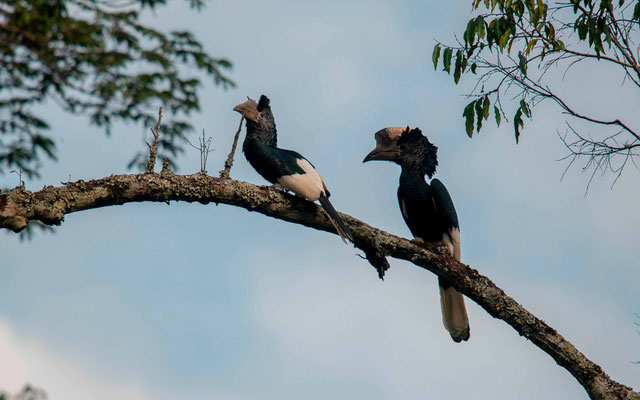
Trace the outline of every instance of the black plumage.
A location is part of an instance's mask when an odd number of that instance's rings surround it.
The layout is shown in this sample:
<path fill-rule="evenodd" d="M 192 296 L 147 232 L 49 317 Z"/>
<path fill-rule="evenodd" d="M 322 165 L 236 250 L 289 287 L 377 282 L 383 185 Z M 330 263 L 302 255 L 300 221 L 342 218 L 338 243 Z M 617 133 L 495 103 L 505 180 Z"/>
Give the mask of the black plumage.
<path fill-rule="evenodd" d="M 250 99 L 234 108 L 246 118 L 247 133 L 243 145 L 243 151 L 247 160 L 258 173 L 271 183 L 287 189 L 311 201 L 318 200 L 344 242 L 353 241 L 351 233 L 329 201 L 330 193 L 320 175 L 313 165 L 305 158 L 295 151 L 277 148 L 277 132 L 274 118 L 270 105 L 270 100 L 262 94 L 258 103 Z"/>
<path fill-rule="evenodd" d="M 375 134 L 377 146 L 363 161 L 378 160 L 386 160 L 395 162 L 401 166 L 401 171 L 398 190 L 398 200 L 402 215 L 413 236 L 425 242 L 443 244 L 448 247 L 452 255 L 459 260 L 461 255 L 458 218 L 451 198 L 444 184 L 439 179 L 432 179 L 430 185 L 425 179 L 425 175 L 430 178 L 434 175 L 437 165 L 437 148 L 417 129 L 395 127 L 382 129 Z M 444 323 L 454 341 L 468 340 L 470 331 L 463 296 L 458 292 L 444 279 L 440 278 L 439 282 Z"/>

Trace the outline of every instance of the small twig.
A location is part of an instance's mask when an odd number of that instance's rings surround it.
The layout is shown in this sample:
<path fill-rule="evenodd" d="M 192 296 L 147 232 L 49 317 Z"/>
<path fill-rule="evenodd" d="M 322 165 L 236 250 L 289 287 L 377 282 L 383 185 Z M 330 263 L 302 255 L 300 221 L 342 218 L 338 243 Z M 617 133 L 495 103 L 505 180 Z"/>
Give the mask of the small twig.
<path fill-rule="evenodd" d="M 230 174 L 230 170 L 233 164 L 234 156 L 236 149 L 240 133 L 242 128 L 242 124 L 244 120 L 244 117 L 241 117 L 240 123 L 234 139 L 231 151 L 228 156 L 227 160 L 225 161 L 224 168 L 220 173 L 220 178 L 229 178 Z"/>
<path fill-rule="evenodd" d="M 206 166 L 209 154 L 216 149 L 210 149 L 211 145 L 212 139 L 211 137 L 207 138 L 205 136 L 205 130 L 203 129 L 202 133 L 202 137 L 198 139 L 200 145 L 196 146 L 187 139 L 190 146 L 200 151 L 200 171 L 206 173 Z"/>
<path fill-rule="evenodd" d="M 155 131 L 151 127 L 151 131 L 154 137 L 154 141 L 153 145 L 147 142 L 146 143 L 150 150 L 150 154 L 145 173 L 153 173 L 155 165 L 157 153 L 157 149 L 159 136 L 159 132 L 161 127 L 162 111 L 162 107 L 159 108 L 157 125 Z"/>
<path fill-rule="evenodd" d="M 170 166 L 170 162 L 169 158 L 165 157 L 163 160 L 162 170 L 161 171 L 161 175 L 165 176 L 168 175 L 172 175 L 173 173 L 171 170 Z"/>
<path fill-rule="evenodd" d="M 22 169 L 20 166 L 19 171 L 13 170 L 10 171 L 10 173 L 14 173 L 18 175 L 19 177 L 19 187 L 24 188 L 25 186 L 25 184 L 23 180 L 22 179 Z"/>

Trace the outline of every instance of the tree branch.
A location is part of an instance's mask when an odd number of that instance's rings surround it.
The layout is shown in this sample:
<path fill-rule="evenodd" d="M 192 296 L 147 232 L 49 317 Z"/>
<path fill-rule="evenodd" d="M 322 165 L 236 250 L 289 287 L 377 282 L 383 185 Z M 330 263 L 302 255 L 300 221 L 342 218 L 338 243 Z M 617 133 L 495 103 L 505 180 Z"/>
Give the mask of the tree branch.
<path fill-rule="evenodd" d="M 244 116 L 241 117 L 238 129 L 235 135 L 231 150 L 224 165 L 224 169 L 220 173 L 220 178 L 230 178 L 230 170 L 233 164 L 234 157 L 238 141 L 242 128 L 242 124 L 244 120 Z"/>
<path fill-rule="evenodd" d="M 203 173 L 183 175 L 145 173 L 136 175 L 114 175 L 102 179 L 70 183 L 60 187 L 47 186 L 34 193 L 19 187 L 0 195 L 0 228 L 6 228 L 18 232 L 26 227 L 29 220 L 36 220 L 48 225 L 61 225 L 66 214 L 79 211 L 134 202 L 152 201 L 157 202 L 179 201 L 207 203 L 213 202 L 227 204 L 240 207 L 282 220 L 320 230 L 335 233 L 334 227 L 316 204 L 271 188 L 228 179 L 210 177 Z M 491 315 L 506 322 L 519 333 L 552 357 L 558 364 L 570 372 L 585 389 L 592 399 L 631 399 L 640 400 L 640 394 L 613 380 L 596 364 L 588 359 L 554 329 L 528 311 L 486 277 L 449 256 L 417 245 L 408 240 L 386 233 L 348 215 L 340 214 L 353 234 L 355 246 L 370 254 L 374 252 L 382 257 L 389 256 L 405 260 L 445 278 L 457 289 L 481 306 Z"/>
<path fill-rule="evenodd" d="M 154 140 L 153 145 L 146 142 L 147 146 L 149 147 L 150 151 L 149 159 L 146 168 L 146 173 L 153 173 L 155 165 L 157 155 L 157 151 L 159 136 L 159 132 L 161 127 L 162 113 L 162 107 L 159 107 L 157 124 L 155 131 L 151 128 L 152 134 L 153 132 Z"/>

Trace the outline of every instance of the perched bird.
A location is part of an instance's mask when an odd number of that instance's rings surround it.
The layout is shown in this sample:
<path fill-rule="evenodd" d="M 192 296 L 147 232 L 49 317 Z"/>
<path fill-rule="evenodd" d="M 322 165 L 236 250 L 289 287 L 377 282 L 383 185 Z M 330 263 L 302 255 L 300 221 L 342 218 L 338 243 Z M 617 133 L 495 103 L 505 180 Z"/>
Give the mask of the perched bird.
<path fill-rule="evenodd" d="M 256 171 L 268 181 L 279 187 L 287 189 L 300 196 L 312 201 L 318 200 L 329 217 L 337 232 L 345 243 L 353 240 L 351 233 L 337 213 L 329 200 L 330 194 L 321 176 L 312 164 L 300 154 L 291 150 L 282 149 L 277 147 L 277 132 L 273 115 L 270 106 L 270 100 L 262 94 L 258 103 L 250 99 L 243 103 L 236 106 L 234 110 L 245 116 L 247 133 L 243 145 L 243 151 L 247 160 Z"/>
<path fill-rule="evenodd" d="M 437 147 L 431 143 L 418 128 L 387 127 L 375 133 L 376 147 L 366 157 L 363 162 L 378 160 L 393 161 L 401 166 L 401 173 L 399 181 L 398 196 L 399 205 L 404 219 L 414 237 L 424 242 L 443 244 L 457 260 L 461 259 L 460 235 L 457 215 L 450 195 L 442 182 L 434 177 L 430 184 L 425 181 L 425 174 L 431 179 L 437 167 Z M 440 294 L 444 325 L 454 341 L 459 342 L 470 338 L 470 330 L 463 295 L 457 291 L 443 278 L 439 278 Z"/>

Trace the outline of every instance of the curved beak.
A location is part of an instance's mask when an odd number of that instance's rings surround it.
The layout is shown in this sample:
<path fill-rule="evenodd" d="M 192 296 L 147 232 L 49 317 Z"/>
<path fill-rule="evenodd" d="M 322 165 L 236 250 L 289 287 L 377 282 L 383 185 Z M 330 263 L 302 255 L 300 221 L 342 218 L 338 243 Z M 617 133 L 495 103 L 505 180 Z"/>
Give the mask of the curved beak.
<path fill-rule="evenodd" d="M 393 147 L 386 147 L 378 145 L 364 158 L 363 163 L 370 161 L 376 160 L 380 160 L 393 161 L 397 159 L 399 152 L 397 148 Z"/>
<path fill-rule="evenodd" d="M 238 112 L 242 114 L 245 118 L 257 122 L 260 118 L 260 114 L 257 109 L 257 105 L 255 101 L 249 98 L 248 100 L 234 107 L 233 110 Z"/>

